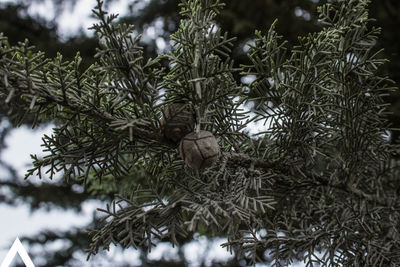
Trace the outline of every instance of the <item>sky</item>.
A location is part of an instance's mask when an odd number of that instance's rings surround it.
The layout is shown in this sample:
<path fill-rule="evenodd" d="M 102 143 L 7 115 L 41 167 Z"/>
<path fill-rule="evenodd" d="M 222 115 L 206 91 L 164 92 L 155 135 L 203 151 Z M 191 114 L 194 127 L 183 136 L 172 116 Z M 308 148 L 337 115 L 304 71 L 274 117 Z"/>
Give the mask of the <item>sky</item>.
<path fill-rule="evenodd" d="M 72 227 L 81 227 L 90 222 L 93 211 L 100 206 L 99 202 L 91 201 L 83 205 L 83 212 L 77 213 L 70 211 L 53 210 L 49 212 L 42 210 L 31 213 L 28 205 L 20 205 L 16 208 L 0 204 L 0 229 L 4 229 L 0 234 L 0 264 L 16 237 L 35 233 L 44 229 L 66 230 Z M 16 168 L 19 175 L 23 177 L 31 161 L 29 154 L 43 155 L 40 145 L 43 134 L 52 134 L 52 125 L 33 130 L 26 127 L 16 129 L 6 138 L 7 149 L 1 153 L 2 159 Z M 88 29 L 93 23 L 94 19 L 90 17 L 92 8 L 96 5 L 96 0 L 79 0 L 73 9 L 67 8 L 58 19 L 59 36 L 65 39 L 81 30 L 91 35 Z M 224 242 L 220 239 L 214 240 L 207 249 L 205 238 L 200 238 L 186 246 L 184 250 L 191 266 L 198 266 L 198 260 L 203 254 L 207 254 L 209 260 L 216 259 L 228 259 L 231 255 L 218 245 Z M 54 7 L 51 0 L 45 0 L 39 4 L 33 4 L 28 11 L 31 15 L 38 15 L 49 20 L 53 19 L 55 14 Z M 121 261 L 128 259 L 135 265 L 139 264 L 136 253 L 131 250 L 123 252 L 114 248 L 107 256 Z M 162 256 L 173 258 L 177 251 L 166 244 L 160 244 L 149 257 L 156 259 Z M 112 13 L 126 14 L 129 0 L 123 0 L 115 2 L 109 6 L 108 11 Z M 260 124 L 255 124 L 250 130 L 255 133 Z M 16 2 L 11 0 L 0 0 L 0 3 Z M 84 262 L 85 255 L 76 256 Z M 293 267 L 298 267 L 303 265 L 292 264 Z M 86 263 L 82 262 L 82 266 L 86 266 Z M 256 265 L 260 267 L 264 265 Z"/>

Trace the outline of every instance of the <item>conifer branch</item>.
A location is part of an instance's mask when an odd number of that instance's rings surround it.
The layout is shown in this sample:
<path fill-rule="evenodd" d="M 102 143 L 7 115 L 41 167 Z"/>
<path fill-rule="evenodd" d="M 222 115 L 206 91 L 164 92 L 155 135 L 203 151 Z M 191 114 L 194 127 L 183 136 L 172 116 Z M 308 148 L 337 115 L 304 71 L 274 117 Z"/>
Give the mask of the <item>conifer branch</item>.
<path fill-rule="evenodd" d="M 14 119 L 20 122 L 28 112 L 38 119 L 56 119 L 55 135 L 43 137 L 44 147 L 48 153 L 42 160 L 33 155 L 34 167 L 28 173 L 41 175 L 42 168 L 47 168 L 51 178 L 61 170 L 68 177 L 96 180 L 128 177 L 135 186 L 130 197 L 125 197 L 102 210 L 106 214 L 103 224 L 93 231 L 90 255 L 96 254 L 101 247 L 108 248 L 112 243 L 150 250 L 157 242 L 166 240 L 175 244 L 197 230 L 209 236 L 216 233 L 227 237 L 226 246 L 255 265 L 259 251 L 270 251 L 277 265 L 290 263 L 300 254 L 311 267 L 316 249 L 325 253 L 320 263 L 329 266 L 396 266 L 400 265 L 399 200 L 399 162 L 391 157 L 397 149 L 383 137 L 389 128 L 385 115 L 386 109 L 382 96 L 391 90 L 389 78 L 380 76 L 379 68 L 385 63 L 373 49 L 380 29 L 368 28 L 367 0 L 333 0 L 318 9 L 320 21 L 325 27 L 321 31 L 299 38 L 299 43 L 290 50 L 275 30 L 276 21 L 266 34 L 257 32 L 249 54 L 250 64 L 237 70 L 230 56 L 234 40 L 213 23 L 222 5 L 218 0 L 182 0 L 180 6 L 183 19 L 177 32 L 171 36 L 173 50 L 166 54 L 146 61 L 139 43 L 140 36 L 133 38 L 132 26 L 114 23 L 115 15 L 108 15 L 102 8 L 102 1 L 98 0 L 96 14 L 100 22 L 92 26 L 101 42 L 96 58 L 98 62 L 83 72 L 79 71 L 80 57 L 68 63 L 59 55 L 54 59 L 46 59 L 26 42 L 12 47 L 0 36 L 0 99 L 4 99 Z M 194 170 L 184 163 L 177 150 L 177 145 L 165 137 L 167 120 L 165 106 L 176 102 L 196 108 L 197 130 L 207 130 L 218 139 L 218 145 L 222 153 L 219 163 L 202 170 Z M 257 138 L 244 131 L 250 121 L 262 121 L 264 125 Z M 237 83 L 232 75 L 238 71 L 255 79 L 249 86 Z M 245 101 L 255 103 L 252 113 L 240 110 Z M 160 59 L 169 60 L 169 69 L 161 67 Z M 197 143 L 192 148 L 201 152 Z"/>

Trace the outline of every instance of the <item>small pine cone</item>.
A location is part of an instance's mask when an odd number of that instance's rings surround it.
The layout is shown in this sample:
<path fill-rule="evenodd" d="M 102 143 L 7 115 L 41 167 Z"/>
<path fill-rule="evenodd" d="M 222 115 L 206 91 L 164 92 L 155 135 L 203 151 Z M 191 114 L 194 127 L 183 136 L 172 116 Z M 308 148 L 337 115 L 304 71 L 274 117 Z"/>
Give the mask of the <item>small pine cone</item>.
<path fill-rule="evenodd" d="M 193 131 L 195 122 L 194 112 L 190 104 L 184 103 L 173 103 L 166 106 L 164 110 L 164 118 L 162 123 L 163 127 L 164 135 L 170 140 L 177 144 L 184 136 Z"/>
<path fill-rule="evenodd" d="M 181 140 L 179 148 L 181 157 L 189 167 L 196 170 L 209 167 L 218 161 L 220 156 L 220 150 L 219 146 L 215 137 L 211 132 L 205 131 L 201 131 L 197 134 L 193 132 L 187 135 Z"/>

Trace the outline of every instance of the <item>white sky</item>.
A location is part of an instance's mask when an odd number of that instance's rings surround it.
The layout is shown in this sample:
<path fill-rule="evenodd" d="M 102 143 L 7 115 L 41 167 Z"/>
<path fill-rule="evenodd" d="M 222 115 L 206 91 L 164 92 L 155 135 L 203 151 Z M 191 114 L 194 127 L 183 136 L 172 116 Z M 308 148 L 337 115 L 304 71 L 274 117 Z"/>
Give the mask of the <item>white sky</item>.
<path fill-rule="evenodd" d="M 93 201 L 86 203 L 83 207 L 83 212 L 79 214 L 72 211 L 66 211 L 54 210 L 50 212 L 41 210 L 31 213 L 27 205 L 21 205 L 17 207 L 11 207 L 0 203 L 0 214 L 2 214 L 0 221 L 0 263 L 4 258 L 9 248 L 16 237 L 28 234 L 33 234 L 44 229 L 51 229 L 66 230 L 73 226 L 79 227 L 83 226 L 89 222 L 93 211 L 99 206 L 99 202 Z M 51 126 L 49 126 L 33 131 L 25 127 L 13 130 L 6 140 L 8 148 L 1 153 L 3 160 L 9 163 L 17 169 L 22 178 L 31 162 L 29 154 L 41 154 L 41 137 L 45 134 L 52 134 Z M 58 19 L 59 27 L 59 37 L 66 38 L 81 30 L 90 35 L 89 27 L 96 21 L 90 17 L 91 9 L 96 5 L 96 0 L 79 0 L 72 11 L 68 7 Z M 218 246 L 224 241 L 220 239 L 213 241 L 210 247 L 205 251 L 206 245 L 204 237 L 197 240 L 191 243 L 184 250 L 191 266 L 198 266 L 198 260 L 205 252 L 208 256 L 208 260 L 217 259 L 222 259 L 230 257 L 230 254 L 224 249 Z M 39 15 L 49 20 L 53 19 L 54 15 L 54 8 L 51 0 L 46 0 L 41 4 L 35 4 L 31 6 L 28 12 L 32 15 Z M 176 253 L 168 244 L 160 244 L 153 252 L 150 257 L 156 259 L 162 256 L 171 257 Z M 123 0 L 112 3 L 108 9 L 109 13 L 117 13 L 124 15 L 128 10 L 127 5 L 130 0 Z M 131 251 L 122 253 L 114 249 L 111 254 L 120 258 L 131 259 L 137 256 Z M 0 3 L 17 2 L 12 0 L 0 0 Z M 77 257 L 84 259 L 84 254 Z M 304 266 L 293 264 L 292 267 Z M 86 266 L 83 262 L 81 266 Z M 35 180 L 32 176 L 31 181 Z M 260 267 L 265 265 L 256 265 Z"/>
<path fill-rule="evenodd" d="M 66 1 L 66 7 L 64 11 L 57 20 L 59 33 L 61 38 L 72 36 L 81 30 L 90 35 L 91 31 L 87 29 L 91 27 L 96 20 L 90 17 L 92 14 L 92 10 L 97 4 L 97 0 L 78 0 L 73 9 L 70 8 L 71 4 Z M 29 7 L 28 12 L 30 15 L 37 16 L 37 15 L 48 20 L 52 20 L 55 16 L 55 12 L 54 5 L 52 0 L 44 0 L 40 3 L 34 3 Z M 129 12 L 128 5 L 133 0 L 119 0 L 111 3 L 107 8 L 107 12 L 112 13 L 118 13 L 121 17 Z M 15 0 L 0 0 L 0 3 L 9 3 L 20 2 Z M 144 2 L 148 2 L 148 0 L 141 0 Z"/>

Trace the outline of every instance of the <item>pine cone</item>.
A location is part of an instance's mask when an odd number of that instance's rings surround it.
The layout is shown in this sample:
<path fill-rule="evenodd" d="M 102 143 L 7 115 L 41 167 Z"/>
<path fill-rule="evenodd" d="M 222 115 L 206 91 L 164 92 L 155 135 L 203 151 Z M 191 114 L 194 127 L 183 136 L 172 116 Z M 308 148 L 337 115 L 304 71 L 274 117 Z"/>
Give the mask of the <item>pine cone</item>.
<path fill-rule="evenodd" d="M 209 167 L 218 161 L 220 156 L 220 150 L 219 146 L 215 137 L 211 132 L 205 131 L 201 131 L 197 134 L 193 132 L 187 135 L 181 140 L 179 148 L 181 157 L 190 168 L 194 169 L 200 169 Z"/>
<path fill-rule="evenodd" d="M 186 103 L 173 103 L 166 106 L 164 110 L 163 128 L 164 134 L 167 138 L 177 144 L 184 136 L 193 131 L 195 123 L 194 111 L 190 104 Z"/>

